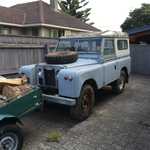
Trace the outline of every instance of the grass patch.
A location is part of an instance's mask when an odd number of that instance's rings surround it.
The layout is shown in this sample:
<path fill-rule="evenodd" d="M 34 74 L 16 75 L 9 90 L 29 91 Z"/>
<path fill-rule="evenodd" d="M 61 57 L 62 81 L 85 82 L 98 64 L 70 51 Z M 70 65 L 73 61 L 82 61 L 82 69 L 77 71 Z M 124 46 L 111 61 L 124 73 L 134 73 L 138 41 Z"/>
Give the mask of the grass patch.
<path fill-rule="evenodd" d="M 60 142 L 61 138 L 62 138 L 62 134 L 58 131 L 53 131 L 49 133 L 47 139 L 48 142 Z"/>

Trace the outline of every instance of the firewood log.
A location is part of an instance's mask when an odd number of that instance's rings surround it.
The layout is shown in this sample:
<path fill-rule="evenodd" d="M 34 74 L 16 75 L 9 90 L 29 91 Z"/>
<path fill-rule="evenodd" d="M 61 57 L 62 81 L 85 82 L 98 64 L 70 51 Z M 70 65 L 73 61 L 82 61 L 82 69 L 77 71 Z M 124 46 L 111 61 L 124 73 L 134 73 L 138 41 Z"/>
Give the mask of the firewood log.
<path fill-rule="evenodd" d="M 22 85 L 26 83 L 27 83 L 27 79 L 24 77 L 22 78 L 8 79 L 4 78 L 0 78 L 0 85 L 3 85 L 1 86 L 6 85 L 15 85 L 13 86 L 17 85 L 15 86 L 19 85 L 17 86 Z"/>
<path fill-rule="evenodd" d="M 12 86 L 6 85 L 3 87 L 2 94 L 2 95 L 7 97 L 9 99 L 14 98 L 19 96 L 23 96 L 24 95 L 32 89 L 30 85 L 26 85 L 16 86 Z"/>

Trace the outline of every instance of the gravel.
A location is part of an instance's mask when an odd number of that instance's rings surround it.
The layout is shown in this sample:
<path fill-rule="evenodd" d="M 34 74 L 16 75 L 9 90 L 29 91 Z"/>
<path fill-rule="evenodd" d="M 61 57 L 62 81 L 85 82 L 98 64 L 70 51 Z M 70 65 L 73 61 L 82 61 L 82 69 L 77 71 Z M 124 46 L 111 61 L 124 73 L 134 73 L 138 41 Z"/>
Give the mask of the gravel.
<path fill-rule="evenodd" d="M 97 98 L 96 105 L 93 113 L 87 120 L 80 123 L 75 121 L 71 120 L 69 114 L 69 108 L 60 105 L 50 104 L 45 108 L 44 112 L 36 111 L 30 114 L 23 118 L 24 125 L 24 129 L 23 129 L 25 137 L 24 147 L 23 150 L 150 150 L 150 85 L 150 77 L 146 76 L 135 75 L 131 77 L 130 82 L 127 87 L 123 94 L 117 95 L 113 95 L 110 90 L 99 91 Z M 56 132 L 61 133 L 62 137 L 59 142 L 50 142 L 46 140 L 50 132 Z"/>

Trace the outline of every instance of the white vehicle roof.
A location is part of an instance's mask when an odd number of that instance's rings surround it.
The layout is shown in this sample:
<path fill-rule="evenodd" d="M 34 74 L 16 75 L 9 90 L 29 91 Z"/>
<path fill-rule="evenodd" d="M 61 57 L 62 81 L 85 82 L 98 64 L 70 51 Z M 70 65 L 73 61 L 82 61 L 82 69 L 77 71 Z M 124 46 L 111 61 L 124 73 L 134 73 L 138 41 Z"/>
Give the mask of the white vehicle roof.
<path fill-rule="evenodd" d="M 109 37 L 124 38 L 129 38 L 128 34 L 126 32 L 116 31 L 106 31 L 102 32 L 95 32 L 85 33 L 74 35 L 69 36 L 61 37 L 62 39 L 65 38 L 79 38 L 94 37 Z"/>

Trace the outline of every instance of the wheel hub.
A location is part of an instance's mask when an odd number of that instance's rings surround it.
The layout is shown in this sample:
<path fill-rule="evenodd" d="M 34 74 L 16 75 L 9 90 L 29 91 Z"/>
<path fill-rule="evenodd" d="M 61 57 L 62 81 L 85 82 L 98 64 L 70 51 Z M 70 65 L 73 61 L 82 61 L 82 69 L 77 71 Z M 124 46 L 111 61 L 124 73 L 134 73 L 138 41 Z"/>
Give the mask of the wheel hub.
<path fill-rule="evenodd" d="M 84 98 L 83 103 L 83 107 L 86 111 L 88 109 L 89 101 L 87 95 L 84 95 L 84 96 L 83 100 Z"/>
<path fill-rule="evenodd" d="M 120 78 L 119 87 L 121 91 L 124 87 L 124 82 L 125 82 L 123 77 Z"/>
<path fill-rule="evenodd" d="M 7 136 L 3 137 L 0 141 L 0 147 L 4 148 L 2 149 L 5 150 L 17 150 L 17 140 L 16 142 L 17 138 L 14 134 L 12 138 L 12 136 Z"/>
<path fill-rule="evenodd" d="M 91 100 L 92 95 L 91 97 L 92 94 L 90 90 L 88 90 L 84 93 L 82 106 L 85 112 L 89 112 L 87 111 L 91 108 L 89 108 Z"/>
<path fill-rule="evenodd" d="M 119 88 L 120 86 L 120 90 L 122 90 L 124 85 L 124 81 L 122 79 L 120 82 Z"/>

